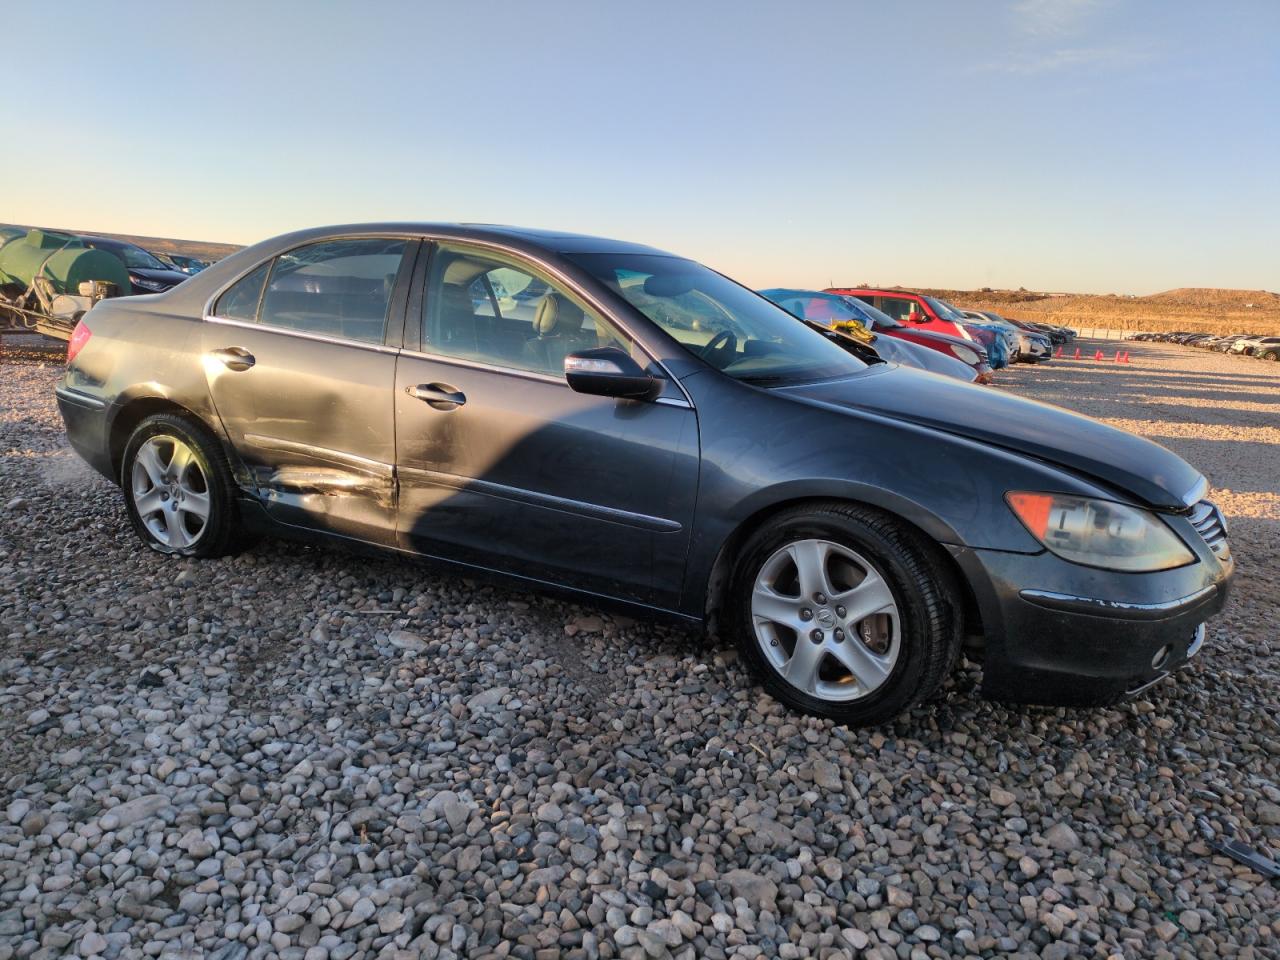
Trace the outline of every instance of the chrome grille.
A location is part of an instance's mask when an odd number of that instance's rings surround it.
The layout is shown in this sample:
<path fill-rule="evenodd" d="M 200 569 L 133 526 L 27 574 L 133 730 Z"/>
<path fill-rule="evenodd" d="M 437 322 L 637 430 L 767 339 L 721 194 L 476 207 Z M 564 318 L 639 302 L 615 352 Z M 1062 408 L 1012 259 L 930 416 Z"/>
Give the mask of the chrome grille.
<path fill-rule="evenodd" d="M 1190 522 L 1218 558 L 1224 560 L 1230 558 L 1230 551 L 1227 534 L 1226 522 L 1218 508 L 1211 501 L 1201 500 L 1193 507 L 1189 515 Z"/>

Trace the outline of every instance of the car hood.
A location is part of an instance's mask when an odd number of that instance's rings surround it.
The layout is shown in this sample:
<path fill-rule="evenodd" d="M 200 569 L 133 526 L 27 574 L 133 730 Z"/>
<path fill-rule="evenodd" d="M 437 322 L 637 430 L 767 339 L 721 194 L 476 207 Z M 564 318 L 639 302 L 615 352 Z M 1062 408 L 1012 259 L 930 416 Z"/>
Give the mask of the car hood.
<path fill-rule="evenodd" d="M 779 393 L 851 410 L 867 411 L 1021 453 L 1120 488 L 1151 506 L 1177 511 L 1188 506 L 1185 498 L 1203 482 L 1202 475 L 1178 456 L 1156 443 L 1061 408 L 989 388 L 938 377 L 925 377 L 908 368 L 880 368 L 857 377 L 777 389 Z"/>
<path fill-rule="evenodd" d="M 915 342 L 923 339 L 943 344 L 960 345 L 977 353 L 981 362 L 988 362 L 988 352 L 986 347 L 983 343 L 932 330 L 922 330 L 902 326 L 892 328 L 877 328 L 877 333 L 883 333 L 889 336 L 899 336 L 903 334 L 912 337 Z"/>

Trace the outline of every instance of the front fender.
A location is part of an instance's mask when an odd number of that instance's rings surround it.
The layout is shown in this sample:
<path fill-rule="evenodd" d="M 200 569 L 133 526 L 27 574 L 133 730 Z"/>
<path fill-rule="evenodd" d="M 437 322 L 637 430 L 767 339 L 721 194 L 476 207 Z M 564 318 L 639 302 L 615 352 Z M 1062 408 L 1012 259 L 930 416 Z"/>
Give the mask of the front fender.
<path fill-rule="evenodd" d="M 1046 463 L 973 440 L 862 410 L 835 408 L 711 375 L 688 378 L 685 383 L 697 405 L 702 452 L 696 520 L 687 565 L 682 610 L 701 615 L 722 548 L 739 542 L 762 517 L 788 505 L 812 499 L 846 500 L 874 506 L 909 522 L 940 544 L 1036 555 L 1043 549 L 1014 517 L 1003 497 L 1009 489 L 1032 489 L 1086 496 L 1105 495 L 1097 486 Z"/>

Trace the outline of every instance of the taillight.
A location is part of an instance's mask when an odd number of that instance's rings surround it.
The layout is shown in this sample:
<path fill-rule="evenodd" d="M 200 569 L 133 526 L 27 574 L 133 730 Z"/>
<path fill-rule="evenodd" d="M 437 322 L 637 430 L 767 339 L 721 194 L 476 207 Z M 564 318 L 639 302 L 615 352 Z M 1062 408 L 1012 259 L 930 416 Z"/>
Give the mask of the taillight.
<path fill-rule="evenodd" d="M 87 343 L 92 335 L 91 331 L 82 319 L 76 325 L 68 342 L 67 355 L 67 363 L 71 363 Z"/>

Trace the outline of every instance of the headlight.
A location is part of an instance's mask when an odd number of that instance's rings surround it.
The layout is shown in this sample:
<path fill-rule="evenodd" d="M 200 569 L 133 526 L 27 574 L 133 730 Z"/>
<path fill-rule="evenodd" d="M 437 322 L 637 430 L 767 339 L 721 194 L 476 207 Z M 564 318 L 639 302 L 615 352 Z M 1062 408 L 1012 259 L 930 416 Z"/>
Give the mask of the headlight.
<path fill-rule="evenodd" d="M 1057 494 L 1026 492 L 1008 492 L 1006 499 L 1011 509 L 1033 536 L 1054 554 L 1074 563 L 1123 572 L 1148 572 L 1168 569 L 1192 563 L 1195 558 L 1187 546 L 1152 512 L 1111 502 Z"/>
<path fill-rule="evenodd" d="M 130 280 L 131 284 L 145 290 L 149 290 L 155 292 L 164 291 L 167 287 L 163 282 L 148 279 L 130 274 Z"/>
<path fill-rule="evenodd" d="M 977 353 L 971 349 L 961 344 L 950 344 L 950 349 L 954 356 L 967 364 L 976 365 L 979 361 L 979 357 Z"/>

